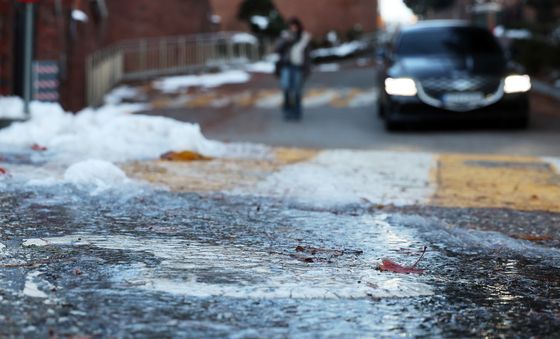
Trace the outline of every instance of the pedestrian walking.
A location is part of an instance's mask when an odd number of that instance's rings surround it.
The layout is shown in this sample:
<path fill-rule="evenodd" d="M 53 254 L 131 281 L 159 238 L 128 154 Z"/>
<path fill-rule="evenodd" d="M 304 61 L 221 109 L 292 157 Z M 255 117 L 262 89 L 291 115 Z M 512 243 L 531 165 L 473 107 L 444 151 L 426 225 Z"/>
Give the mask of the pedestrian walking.
<path fill-rule="evenodd" d="M 308 76 L 311 68 L 310 55 L 310 47 L 311 35 L 305 31 L 302 22 L 297 18 L 291 18 L 288 23 L 289 30 L 283 32 L 276 46 L 276 51 L 279 55 L 279 59 L 276 65 L 276 75 L 280 77 L 280 82 L 284 97 L 283 111 L 285 120 L 300 120 L 302 116 L 302 95 L 304 82 Z"/>

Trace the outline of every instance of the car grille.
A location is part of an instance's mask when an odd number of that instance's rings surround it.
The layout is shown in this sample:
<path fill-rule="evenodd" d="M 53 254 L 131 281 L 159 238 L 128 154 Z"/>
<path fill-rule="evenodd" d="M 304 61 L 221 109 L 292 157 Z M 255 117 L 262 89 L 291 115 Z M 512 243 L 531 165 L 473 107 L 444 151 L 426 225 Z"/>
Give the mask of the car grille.
<path fill-rule="evenodd" d="M 433 78 L 422 80 L 421 84 L 426 94 L 431 97 L 439 100 L 444 94 L 452 92 L 482 92 L 485 96 L 493 94 L 498 90 L 502 79 L 496 78 L 478 76 L 480 77 L 450 78 Z"/>
<path fill-rule="evenodd" d="M 501 99 L 503 95 L 503 83 L 502 78 L 482 76 L 451 77 L 430 78 L 419 80 L 419 98 L 425 103 L 436 107 L 440 107 L 456 111 L 467 111 L 490 105 Z M 468 95 L 475 93 L 478 99 L 460 103 L 446 102 L 445 97 L 449 94 L 462 94 Z"/>

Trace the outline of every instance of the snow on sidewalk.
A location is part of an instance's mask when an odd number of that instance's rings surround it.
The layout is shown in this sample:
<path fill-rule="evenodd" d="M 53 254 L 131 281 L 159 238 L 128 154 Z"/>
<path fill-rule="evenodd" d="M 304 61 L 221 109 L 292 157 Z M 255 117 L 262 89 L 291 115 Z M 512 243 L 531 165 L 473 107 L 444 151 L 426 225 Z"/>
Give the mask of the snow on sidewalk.
<path fill-rule="evenodd" d="M 64 111 L 58 104 L 41 103 L 33 102 L 31 106 L 31 119 L 23 123 L 18 123 L 0 131 L 0 144 L 16 146 L 24 148 L 36 144 L 46 147 L 59 157 L 69 157 L 75 159 L 97 158 L 109 161 L 122 162 L 133 160 L 158 158 L 162 153 L 172 150 L 182 150 L 187 149 L 212 156 L 219 156 L 227 152 L 224 144 L 208 140 L 203 136 L 198 125 L 180 122 L 169 118 L 129 114 L 144 107 L 136 104 L 128 105 L 104 106 L 97 110 L 87 108 L 75 115 Z"/>
<path fill-rule="evenodd" d="M 174 76 L 162 78 L 153 82 L 153 87 L 158 90 L 164 93 L 174 93 L 192 87 L 215 88 L 227 84 L 236 84 L 245 83 L 249 81 L 251 77 L 249 73 L 239 70 L 231 70 L 218 73 L 197 75 Z"/>
<path fill-rule="evenodd" d="M 147 107 L 143 104 L 108 104 L 98 109 L 87 108 L 75 114 L 63 110 L 59 104 L 50 103 L 31 102 L 31 118 L 27 121 L 14 124 L 0 131 L 0 150 L 4 153 L 30 153 L 33 158 L 44 164 L 40 167 L 27 164 L 2 164 L 16 179 L 35 184 L 54 184 L 62 182 L 78 183 L 82 185 L 89 182 L 96 193 L 101 188 L 108 188 L 127 181 L 121 176 L 115 176 L 116 168 L 114 164 L 137 160 L 158 159 L 160 155 L 169 151 L 189 150 L 213 157 L 261 157 L 267 150 L 265 146 L 240 144 L 227 144 L 206 139 L 203 135 L 198 125 L 178 121 L 170 118 L 132 114 Z M 77 164 L 81 164 L 81 169 L 95 164 L 95 170 L 87 171 L 76 180 L 75 170 L 69 174 L 66 170 Z M 19 107 L 21 99 L 9 98 L 10 105 Z M 5 102 L 7 98 L 0 98 L 0 102 Z M 96 173 L 103 170 L 108 173 Z"/>

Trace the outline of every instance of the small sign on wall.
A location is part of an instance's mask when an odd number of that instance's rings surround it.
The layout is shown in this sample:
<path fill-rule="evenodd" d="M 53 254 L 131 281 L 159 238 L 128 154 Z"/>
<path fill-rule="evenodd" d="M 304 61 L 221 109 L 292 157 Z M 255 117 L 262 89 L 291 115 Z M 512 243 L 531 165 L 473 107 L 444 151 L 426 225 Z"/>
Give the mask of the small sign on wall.
<path fill-rule="evenodd" d="M 38 61 L 34 61 L 33 66 L 33 73 L 34 77 L 33 86 L 33 99 L 38 101 L 51 102 L 59 102 L 59 67 L 57 61 L 47 60 L 40 60 Z"/>

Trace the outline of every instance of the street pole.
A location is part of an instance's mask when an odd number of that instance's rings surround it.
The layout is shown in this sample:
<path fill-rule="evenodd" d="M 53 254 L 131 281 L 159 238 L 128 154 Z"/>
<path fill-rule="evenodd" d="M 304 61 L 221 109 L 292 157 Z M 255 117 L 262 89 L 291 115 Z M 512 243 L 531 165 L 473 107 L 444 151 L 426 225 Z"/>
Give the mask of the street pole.
<path fill-rule="evenodd" d="M 24 112 L 27 118 L 31 117 L 30 116 L 30 109 L 29 107 L 32 95 L 32 70 L 33 48 L 33 3 L 29 2 L 25 2 L 25 21 L 24 42 L 24 46 L 23 85 L 24 107 Z"/>

